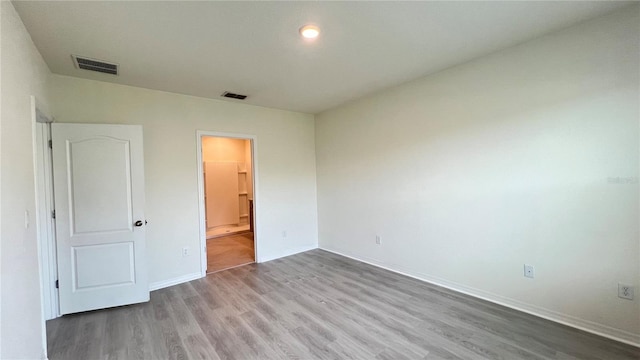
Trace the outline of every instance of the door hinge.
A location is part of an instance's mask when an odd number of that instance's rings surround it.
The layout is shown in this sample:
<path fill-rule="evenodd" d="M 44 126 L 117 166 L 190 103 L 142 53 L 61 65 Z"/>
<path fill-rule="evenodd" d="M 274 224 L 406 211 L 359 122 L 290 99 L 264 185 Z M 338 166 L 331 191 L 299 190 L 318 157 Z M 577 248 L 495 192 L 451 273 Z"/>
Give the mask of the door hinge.
<path fill-rule="evenodd" d="M 59 280 L 56 280 L 55 283 L 56 290 L 57 289 L 59 288 Z"/>
<path fill-rule="evenodd" d="M 52 212 L 52 218 L 55 219 L 56 219 L 56 212 L 54 209 Z"/>
<path fill-rule="evenodd" d="M 52 140 L 48 140 L 48 146 L 51 150 L 52 148 Z"/>

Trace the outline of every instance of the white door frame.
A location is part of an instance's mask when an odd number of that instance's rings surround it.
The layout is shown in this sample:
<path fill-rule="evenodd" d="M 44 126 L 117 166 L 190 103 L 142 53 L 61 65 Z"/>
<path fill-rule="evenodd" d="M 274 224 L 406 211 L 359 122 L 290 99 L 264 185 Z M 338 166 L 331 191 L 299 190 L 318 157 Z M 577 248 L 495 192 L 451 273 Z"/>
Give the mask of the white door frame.
<path fill-rule="evenodd" d="M 36 151 L 34 163 L 36 167 L 35 172 L 36 179 L 37 227 L 39 254 L 42 298 L 43 302 L 43 310 L 45 321 L 59 317 L 58 290 L 54 285 L 57 278 L 57 268 L 55 232 L 55 222 L 53 218 L 54 205 L 52 164 L 51 151 L 48 144 L 51 138 L 50 121 L 44 122 L 40 120 L 35 123 L 35 147 Z M 45 115 L 38 116 L 47 119 Z"/>
<path fill-rule="evenodd" d="M 256 216 L 260 202 L 258 192 L 259 186 L 257 147 L 257 136 L 248 134 L 231 133 L 200 130 L 196 130 L 197 156 L 197 167 L 199 214 L 200 238 L 201 276 L 205 278 L 207 267 L 206 236 L 206 218 L 204 196 L 204 173 L 202 151 L 202 138 L 206 136 L 250 140 L 251 144 L 253 200 L 254 238 L 254 256 L 255 262 L 259 262 L 258 251 L 258 245 L 261 243 L 258 241 L 259 229 L 259 217 Z"/>
<path fill-rule="evenodd" d="M 49 147 L 50 131 L 50 124 L 54 120 L 44 112 L 35 96 L 30 96 L 31 106 L 32 140 L 34 175 L 34 183 L 36 214 L 35 213 L 38 257 L 38 268 L 40 283 L 42 349 L 44 358 L 47 358 L 47 350 L 46 321 L 60 316 L 58 302 L 58 293 L 55 283 L 57 276 L 57 266 L 55 244 L 55 223 L 52 218 L 52 212 L 54 208 L 53 195 L 52 160 Z"/>

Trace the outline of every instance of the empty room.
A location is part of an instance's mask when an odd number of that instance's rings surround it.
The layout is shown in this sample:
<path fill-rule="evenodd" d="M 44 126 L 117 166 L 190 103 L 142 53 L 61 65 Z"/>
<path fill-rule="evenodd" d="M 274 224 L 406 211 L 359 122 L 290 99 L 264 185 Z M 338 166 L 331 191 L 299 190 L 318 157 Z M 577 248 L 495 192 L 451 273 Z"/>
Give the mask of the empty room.
<path fill-rule="evenodd" d="M 639 360 L 640 352 L 640 1 L 7 1 L 0 4 L 0 360 L 187 359 L 485 359 Z"/>

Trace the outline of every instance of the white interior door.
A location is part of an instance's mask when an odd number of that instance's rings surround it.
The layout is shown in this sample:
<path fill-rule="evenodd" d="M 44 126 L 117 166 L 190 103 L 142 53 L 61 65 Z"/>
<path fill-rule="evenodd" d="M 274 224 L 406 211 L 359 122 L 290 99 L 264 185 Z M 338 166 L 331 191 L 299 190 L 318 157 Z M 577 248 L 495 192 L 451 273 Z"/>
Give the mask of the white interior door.
<path fill-rule="evenodd" d="M 62 314 L 72 313 L 148 301 L 149 293 L 145 255 L 144 182 L 142 127 L 129 125 L 54 124 L 52 126 L 54 181 L 60 308 Z"/>

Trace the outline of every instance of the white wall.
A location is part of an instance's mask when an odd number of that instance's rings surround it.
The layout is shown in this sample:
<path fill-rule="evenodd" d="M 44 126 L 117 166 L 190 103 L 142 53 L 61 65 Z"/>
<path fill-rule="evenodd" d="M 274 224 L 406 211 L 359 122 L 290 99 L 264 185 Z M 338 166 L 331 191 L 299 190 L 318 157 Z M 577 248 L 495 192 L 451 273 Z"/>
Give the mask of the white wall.
<path fill-rule="evenodd" d="M 345 105 L 316 116 L 316 138 L 320 247 L 367 261 L 495 301 L 640 344 L 639 143 L 639 23 L 637 4 L 620 12 L 572 27 Z M 618 281 L 636 286 L 636 300 L 630 301 L 617 298 Z M 522 277 L 524 263 L 535 265 L 535 280 Z M 375 245 L 375 234 L 382 235 L 382 245 Z"/>
<path fill-rule="evenodd" d="M 196 130 L 249 134 L 257 136 L 257 171 L 259 175 L 256 226 L 258 261 L 264 261 L 317 247 L 317 216 L 314 129 L 313 115 L 271 109 L 223 101 L 200 98 L 63 76 L 52 75 L 52 113 L 58 122 L 133 124 L 143 125 L 144 131 L 146 197 L 147 237 L 150 280 L 154 286 L 200 275 L 199 238 L 199 226 L 196 145 Z M 182 258 L 182 249 L 186 246 L 194 250 L 192 256 Z M 288 237 L 281 237 L 284 229 Z"/>
<path fill-rule="evenodd" d="M 45 111 L 47 102 L 46 83 L 50 72 L 36 49 L 11 3 L 7 1 L 0 1 L 1 22 L 1 56 L 0 169 L 2 176 L 0 191 L 2 200 L 0 209 L 1 267 L 0 323 L 2 348 L 0 354 L 1 359 L 35 359 L 44 357 L 41 298 L 38 265 L 34 173 L 32 131 L 31 95 L 35 95 Z M 29 213 L 30 225 L 25 229 L 25 210 Z"/>

